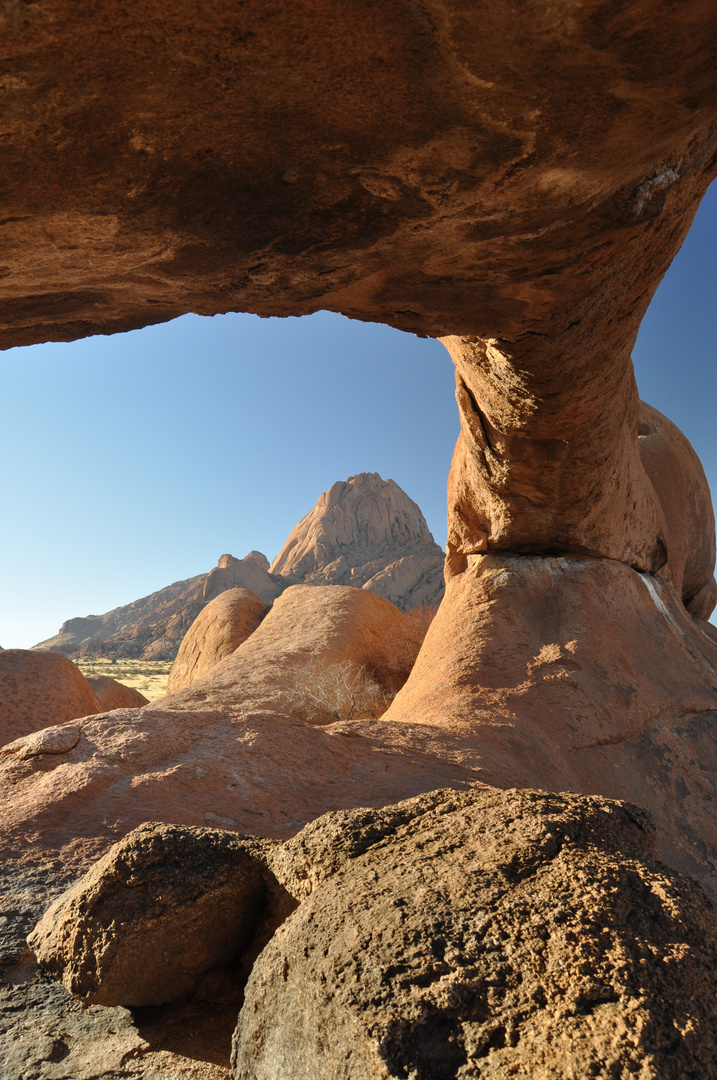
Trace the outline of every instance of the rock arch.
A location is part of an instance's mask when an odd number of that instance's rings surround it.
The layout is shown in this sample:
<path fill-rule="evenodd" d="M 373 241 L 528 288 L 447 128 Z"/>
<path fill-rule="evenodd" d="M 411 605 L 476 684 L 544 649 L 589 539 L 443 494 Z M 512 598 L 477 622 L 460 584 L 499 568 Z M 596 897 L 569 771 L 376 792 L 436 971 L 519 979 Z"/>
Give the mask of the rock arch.
<path fill-rule="evenodd" d="M 412 678 L 393 706 L 380 738 L 402 740 L 408 727 L 469 730 L 490 749 L 477 761 L 489 783 L 515 782 L 518 760 L 526 782 L 626 793 L 604 749 L 643 738 L 672 739 L 678 718 L 702 752 L 713 737 L 705 718 L 717 709 L 717 656 L 707 628 L 692 617 L 710 614 L 715 540 L 698 464 L 662 420 L 656 421 L 668 465 L 640 444 L 639 405 L 630 356 L 639 323 L 717 168 L 717 91 L 713 68 L 717 18 L 711 0 L 689 0 L 672 7 L 656 2 L 500 5 L 449 0 L 304 0 L 268 8 L 264 1 L 152 4 L 141 13 L 108 2 L 14 1 L 4 12 L 2 215 L 4 246 L 0 343 L 4 346 L 123 330 L 191 311 L 298 315 L 324 308 L 444 339 L 456 363 L 462 430 L 449 484 L 449 593 Z M 603 772 L 572 763 L 591 748 L 605 757 Z"/>

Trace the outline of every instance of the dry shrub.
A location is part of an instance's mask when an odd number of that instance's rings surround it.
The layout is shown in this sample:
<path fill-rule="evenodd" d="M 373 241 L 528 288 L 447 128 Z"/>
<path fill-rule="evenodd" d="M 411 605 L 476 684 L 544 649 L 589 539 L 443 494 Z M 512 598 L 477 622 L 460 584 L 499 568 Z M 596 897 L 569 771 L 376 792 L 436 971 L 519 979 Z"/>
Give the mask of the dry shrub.
<path fill-rule="evenodd" d="M 295 671 L 293 686 L 284 688 L 291 714 L 310 723 L 322 725 L 351 719 L 376 718 L 385 712 L 396 693 L 408 678 L 428 629 L 437 611 L 437 606 L 423 606 L 411 610 L 376 643 L 375 660 L 372 670 L 353 661 L 329 662 L 320 658 L 312 658 Z"/>
<path fill-rule="evenodd" d="M 385 711 L 390 701 L 380 684 L 367 672 L 365 667 L 350 660 L 330 663 L 315 657 L 296 672 L 293 687 L 286 688 L 285 694 L 294 715 L 312 724 L 326 724 L 360 718 L 375 718 Z"/>
<path fill-rule="evenodd" d="M 376 669 L 382 677 L 387 678 L 395 692 L 405 683 L 413 667 L 429 627 L 439 607 L 426 605 L 412 609 L 406 613 L 405 618 L 385 632 L 384 636 L 378 644 L 375 654 L 376 660 Z"/>

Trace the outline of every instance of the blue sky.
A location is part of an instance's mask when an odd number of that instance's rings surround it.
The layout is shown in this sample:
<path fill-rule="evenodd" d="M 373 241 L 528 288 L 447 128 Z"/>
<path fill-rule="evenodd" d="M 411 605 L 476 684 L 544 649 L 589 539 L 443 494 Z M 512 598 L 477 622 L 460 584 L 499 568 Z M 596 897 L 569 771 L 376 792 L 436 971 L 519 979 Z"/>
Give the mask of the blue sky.
<path fill-rule="evenodd" d="M 249 315 L 191 317 L 121 335 L 0 352 L 4 395 L 0 407 L 0 453 L 4 478 L 4 524 L 0 534 L 0 646 L 28 647 L 56 632 L 67 617 L 101 613 L 175 581 L 210 569 L 225 550 L 239 557 L 254 547 L 273 559 L 291 528 L 334 481 L 365 470 L 396 480 L 421 507 L 438 543 L 445 544 L 445 485 L 458 426 L 451 363 L 442 345 L 379 325 L 359 323 L 326 312 L 300 319 L 262 319 Z M 700 455 L 713 491 L 717 492 L 717 432 L 715 427 L 717 312 L 717 184 L 706 195 L 689 236 L 660 287 L 644 321 L 634 355 L 640 394 L 682 427 Z"/>

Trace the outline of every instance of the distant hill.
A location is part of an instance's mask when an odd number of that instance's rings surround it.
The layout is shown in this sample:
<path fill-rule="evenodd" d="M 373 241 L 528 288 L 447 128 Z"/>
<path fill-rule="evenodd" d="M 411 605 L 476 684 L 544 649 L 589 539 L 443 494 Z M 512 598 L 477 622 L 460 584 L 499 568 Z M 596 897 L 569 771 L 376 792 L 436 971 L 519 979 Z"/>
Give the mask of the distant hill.
<path fill-rule="evenodd" d="M 152 594 L 104 614 L 72 618 L 65 622 L 57 635 L 34 646 L 73 655 L 97 654 L 113 658 L 174 659 L 182 639 L 198 614 L 211 599 L 230 588 L 250 588 L 268 605 L 288 586 L 296 583 L 354 585 L 383 595 L 404 610 L 421 605 L 438 603 L 443 593 L 443 551 L 434 541 L 420 509 L 393 480 L 383 480 L 378 473 L 363 473 L 335 483 L 293 529 L 271 567 L 263 554 L 254 550 L 242 559 L 222 554 L 216 567 L 207 573 L 176 582 Z"/>

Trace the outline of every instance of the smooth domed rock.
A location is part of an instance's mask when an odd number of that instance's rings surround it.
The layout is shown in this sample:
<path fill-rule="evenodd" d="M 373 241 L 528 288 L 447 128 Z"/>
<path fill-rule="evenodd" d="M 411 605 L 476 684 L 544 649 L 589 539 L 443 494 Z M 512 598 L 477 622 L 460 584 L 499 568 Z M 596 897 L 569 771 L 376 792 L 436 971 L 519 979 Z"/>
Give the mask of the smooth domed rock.
<path fill-rule="evenodd" d="M 86 1003 L 133 1006 L 160 1005 L 190 996 L 201 977 L 213 969 L 235 965 L 262 924 L 269 898 L 276 908 L 278 902 L 258 855 L 262 842 L 237 839 L 229 832 L 147 823 L 134 830 L 105 854 L 81 880 L 52 904 L 27 941 L 43 967 Z"/>
<path fill-rule="evenodd" d="M 207 604 L 190 628 L 183 640 L 169 675 L 167 686 L 168 693 L 181 689 L 207 673 L 223 659 L 235 651 L 256 629 L 269 609 L 256 594 L 247 589 L 233 588 L 221 593 Z"/>
<path fill-rule="evenodd" d="M 349 587 L 296 585 L 285 590 L 255 631 L 233 652 L 200 678 L 154 703 L 156 707 L 175 709 L 230 709 L 236 712 L 268 710 L 296 715 L 296 680 L 304 681 L 308 667 L 349 663 L 358 669 L 364 668 L 381 679 L 380 654 L 392 625 L 400 625 L 405 616 L 389 601 L 371 592 Z"/>
<path fill-rule="evenodd" d="M 251 591 L 257 595 L 265 605 L 269 605 L 286 588 L 286 583 L 279 578 L 269 573 L 268 559 L 259 552 L 250 552 L 247 556 L 240 560 L 225 556 L 220 557 L 218 566 L 207 575 L 202 590 L 202 599 L 206 602 L 210 601 L 226 590 L 238 588 Z"/>
<path fill-rule="evenodd" d="M 681 871 L 701 878 L 713 893 L 717 887 L 712 867 L 717 864 L 717 829 L 712 807 L 717 780 L 717 646 L 699 621 L 690 616 L 672 584 L 611 560 L 492 554 L 447 560 L 460 572 L 447 574 L 447 595 L 431 623 L 410 677 L 379 722 L 347 725 L 349 729 L 387 745 L 437 746 L 450 755 L 460 741 L 463 764 L 473 766 L 485 783 L 499 787 L 524 786 L 602 794 L 643 804 L 660 824 L 660 856 Z"/>
<path fill-rule="evenodd" d="M 665 519 L 665 536 L 668 560 L 662 573 L 672 584 L 692 614 L 705 620 L 714 608 L 715 588 L 713 575 L 715 563 L 715 519 L 709 487 L 699 458 L 683 433 L 663 415 L 645 402 L 640 402 L 640 420 L 638 444 L 641 460 L 659 500 Z"/>
<path fill-rule="evenodd" d="M 112 677 L 104 675 L 87 677 L 87 680 L 97 697 L 100 709 L 108 711 L 120 708 L 142 707 L 149 703 L 148 699 L 136 689 L 125 685 Z"/>
<path fill-rule="evenodd" d="M 556 1080 L 638 1074 L 668 1080 L 717 1072 L 717 1046 L 713 1037 L 717 983 L 717 916 L 700 887 L 653 860 L 651 822 L 638 808 L 601 799 L 523 791 L 446 794 L 434 806 L 419 799 L 403 806 L 404 817 L 386 827 L 375 821 L 373 837 L 364 834 L 333 875 L 318 884 L 274 936 L 253 966 L 235 1036 L 232 1074 L 236 1080 L 282 1080 L 286 1077 L 330 1077 L 337 1080 L 415 1077 L 436 1080 L 475 1076 L 551 1076 Z M 359 813 L 321 819 L 326 847 L 340 846 Z"/>
<path fill-rule="evenodd" d="M 69 660 L 57 652 L 13 649 L 0 650 L 0 746 L 40 729 L 99 712 L 101 707 L 95 692 L 77 667 Z"/>

